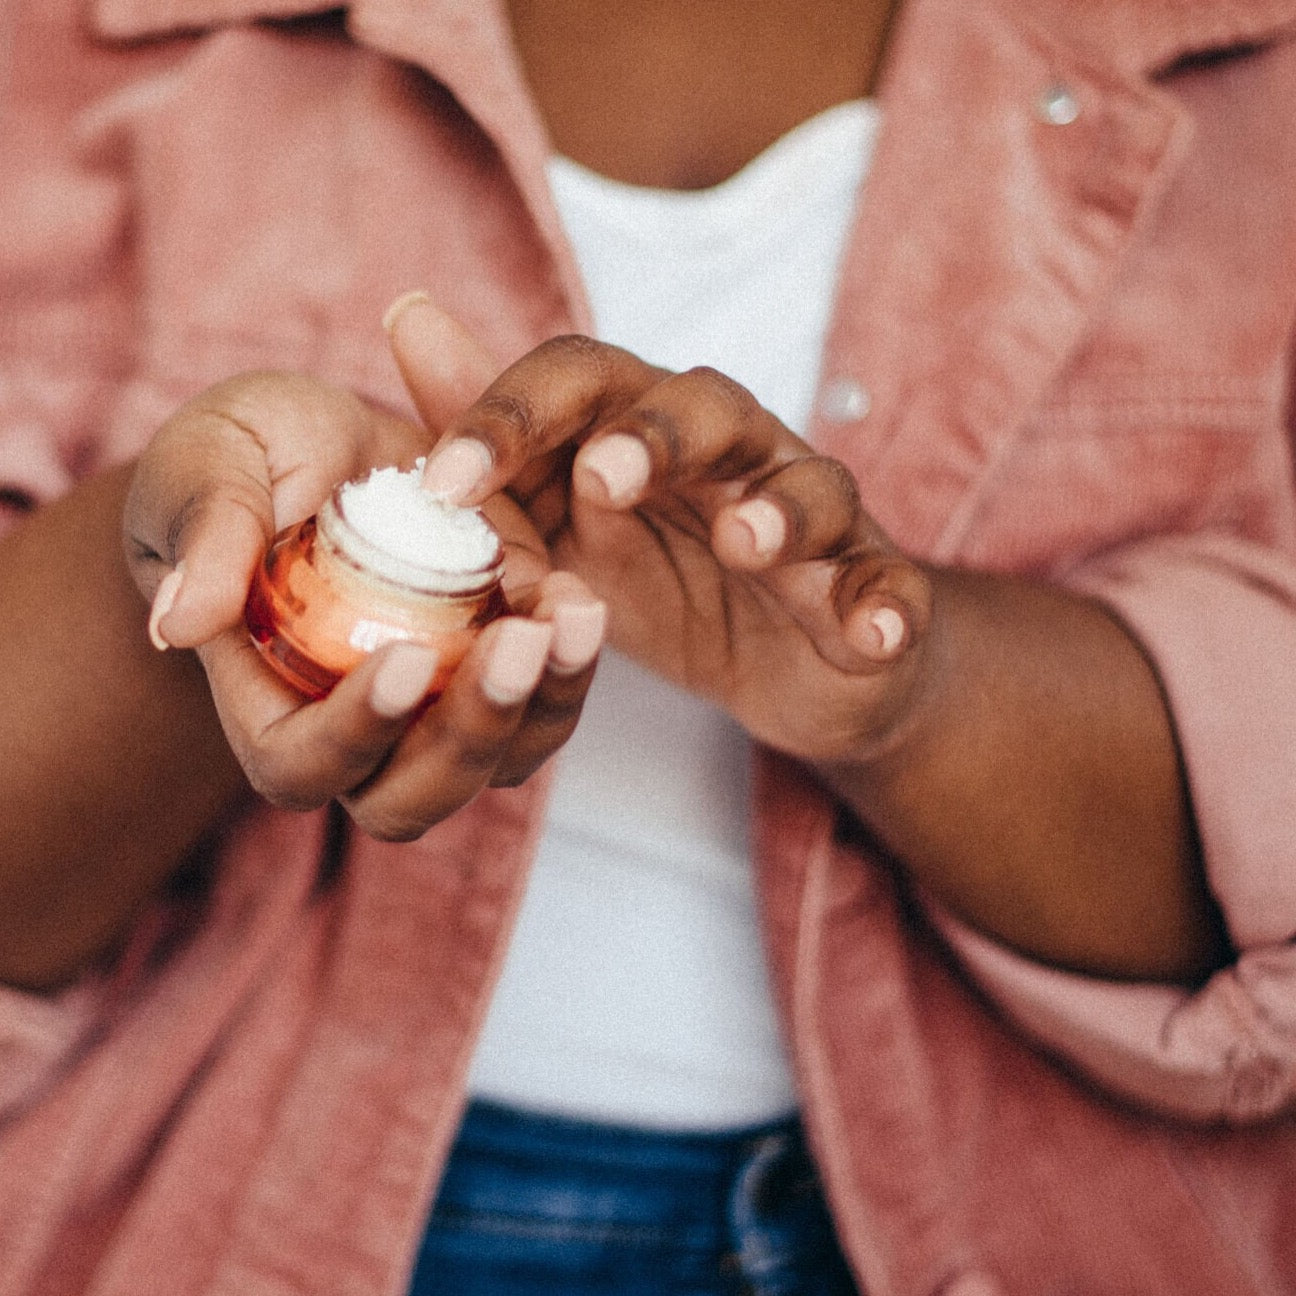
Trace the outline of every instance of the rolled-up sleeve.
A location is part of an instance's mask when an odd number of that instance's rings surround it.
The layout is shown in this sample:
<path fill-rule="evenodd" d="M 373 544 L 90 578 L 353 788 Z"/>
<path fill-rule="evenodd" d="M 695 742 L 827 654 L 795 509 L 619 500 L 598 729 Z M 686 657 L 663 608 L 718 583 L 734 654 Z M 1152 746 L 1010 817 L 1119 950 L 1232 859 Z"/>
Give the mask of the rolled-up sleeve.
<path fill-rule="evenodd" d="M 113 150 L 110 105 L 141 60 L 127 54 L 120 68 L 107 50 L 88 41 L 82 30 L 78 5 L 60 0 L 11 0 L 0 15 L 0 339 L 0 537 L 111 457 L 105 413 L 133 359 L 133 274 L 126 156 Z M 94 973 L 58 994 L 35 994 L 0 986 L 0 1124 L 41 1092 L 100 1030 L 113 997 L 113 979 Z"/>
<path fill-rule="evenodd" d="M 934 919 L 971 975 L 1023 1029 L 1099 1083 L 1148 1107 L 1193 1119 L 1237 1123 L 1261 1120 L 1296 1105 L 1296 563 L 1281 554 L 1224 534 L 1157 539 L 1091 561 L 1069 579 L 1069 586 L 1107 605 L 1139 640 L 1159 673 L 1178 735 L 1212 892 L 1223 914 L 1238 957 L 1198 989 L 1104 981 L 1035 964 L 939 912 Z"/>
<path fill-rule="evenodd" d="M 118 58 L 84 36 L 77 6 L 59 0 L 49 5 L 20 0 L 7 6 L 0 32 L 0 259 L 0 532 L 12 526 L 28 511 L 64 492 L 77 478 L 112 456 L 103 443 L 104 411 L 133 358 L 133 298 L 128 155 L 113 131 L 113 107 L 139 63 L 135 55 Z"/>

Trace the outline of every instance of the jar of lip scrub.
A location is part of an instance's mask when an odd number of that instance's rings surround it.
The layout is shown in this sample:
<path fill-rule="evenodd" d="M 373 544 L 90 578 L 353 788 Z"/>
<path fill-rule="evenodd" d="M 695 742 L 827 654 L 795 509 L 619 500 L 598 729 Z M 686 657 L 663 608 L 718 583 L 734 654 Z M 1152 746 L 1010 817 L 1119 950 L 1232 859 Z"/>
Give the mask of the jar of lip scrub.
<path fill-rule="evenodd" d="M 434 649 L 438 659 L 428 698 L 438 696 L 484 624 L 509 611 L 501 588 L 502 548 L 498 535 L 478 510 L 457 507 L 421 488 L 421 460 L 408 473 L 388 467 L 335 489 L 316 515 L 278 534 L 253 580 L 244 617 L 252 637 L 267 662 L 289 684 L 312 699 L 326 695 L 341 678 L 384 644 L 401 639 Z"/>

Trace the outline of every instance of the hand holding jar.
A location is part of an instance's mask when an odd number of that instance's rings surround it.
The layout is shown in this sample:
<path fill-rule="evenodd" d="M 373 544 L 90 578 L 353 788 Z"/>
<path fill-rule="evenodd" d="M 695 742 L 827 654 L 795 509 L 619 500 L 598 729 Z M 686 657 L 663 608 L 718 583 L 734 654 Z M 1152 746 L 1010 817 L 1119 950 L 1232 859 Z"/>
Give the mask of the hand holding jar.
<path fill-rule="evenodd" d="M 272 537 L 304 523 L 313 531 L 332 512 L 335 487 L 391 465 L 409 468 L 430 439 L 427 431 L 365 404 L 351 394 L 300 375 L 262 373 L 236 377 L 201 394 L 165 424 L 139 462 L 125 510 L 125 544 L 132 575 L 153 606 L 150 628 L 158 645 L 198 650 L 228 740 L 254 788 L 277 805 L 307 809 L 339 798 L 364 830 L 387 840 L 411 839 L 470 799 L 482 786 L 520 783 L 560 746 L 575 725 L 602 638 L 605 610 L 576 576 L 549 570 L 544 548 L 521 511 L 501 496 L 481 509 L 502 543 L 502 591 L 464 636 L 429 641 L 414 634 L 376 632 L 339 672 L 336 687 L 295 688 L 268 667 L 244 624 L 244 607 Z M 358 570 L 342 561 L 342 581 Z M 451 675 L 447 662 L 462 657 Z"/>

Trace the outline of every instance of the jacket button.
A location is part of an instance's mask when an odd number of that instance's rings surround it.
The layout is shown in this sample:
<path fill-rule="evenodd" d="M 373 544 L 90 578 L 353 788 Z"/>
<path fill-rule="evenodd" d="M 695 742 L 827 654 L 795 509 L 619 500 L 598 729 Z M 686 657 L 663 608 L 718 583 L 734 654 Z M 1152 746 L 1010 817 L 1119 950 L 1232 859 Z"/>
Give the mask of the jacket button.
<path fill-rule="evenodd" d="M 867 389 L 859 382 L 850 378 L 838 378 L 827 383 L 822 392 L 819 403 L 819 409 L 822 416 L 831 421 L 841 423 L 858 421 L 866 417 L 871 407 L 871 398 Z"/>
<path fill-rule="evenodd" d="M 1066 84 L 1056 83 L 1046 87 L 1041 93 L 1036 104 L 1036 113 L 1040 120 L 1048 124 L 1061 126 L 1071 124 L 1078 118 L 1080 111 L 1079 103 L 1073 91 Z"/>

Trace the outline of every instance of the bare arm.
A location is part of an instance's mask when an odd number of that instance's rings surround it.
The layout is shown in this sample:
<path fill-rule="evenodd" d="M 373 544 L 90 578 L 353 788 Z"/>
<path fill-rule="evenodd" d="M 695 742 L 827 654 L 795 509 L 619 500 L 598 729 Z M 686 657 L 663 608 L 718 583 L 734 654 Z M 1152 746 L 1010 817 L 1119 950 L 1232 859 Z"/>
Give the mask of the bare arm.
<path fill-rule="evenodd" d="M 5 610 L 5 633 L 0 636 L 0 748 L 5 752 L 0 798 L 0 979 L 32 987 L 57 983 L 111 943 L 200 833 L 247 788 L 220 729 L 201 668 L 193 653 L 156 653 L 145 634 L 148 609 L 126 567 L 120 537 L 122 508 L 131 473 L 124 468 L 84 484 L 0 541 L 0 604 Z"/>
<path fill-rule="evenodd" d="M 201 833 L 252 789 L 287 809 L 309 810 L 339 799 L 362 829 L 385 840 L 410 840 L 470 800 L 485 784 L 517 784 L 537 768 L 574 728 L 602 638 L 603 609 L 575 576 L 547 572 L 540 543 L 517 507 L 497 500 L 491 510 L 506 547 L 505 581 L 515 612 L 487 626 L 433 706 L 421 706 L 437 665 L 434 653 L 410 644 L 389 644 L 366 660 L 319 702 L 305 702 L 264 666 L 241 621 L 248 583 L 274 531 L 315 511 L 335 483 L 379 464 L 413 460 L 427 432 L 324 384 L 293 375 L 250 374 L 209 389 L 167 421 L 136 466 L 87 483 L 22 526 L 0 546 L 0 595 L 7 617 L 0 643 L 0 743 L 11 754 L 0 783 L 0 980 L 38 989 L 58 985 L 111 946 Z M 158 607 L 157 628 L 176 651 L 158 652 L 149 643 L 147 602 L 170 575 L 170 596 Z"/>
<path fill-rule="evenodd" d="M 1201 868 L 1171 724 L 1156 676 L 1132 637 L 1097 605 L 1040 583 L 921 567 L 899 554 L 864 511 L 846 469 L 812 451 L 731 381 L 707 369 L 672 375 L 587 339 L 556 339 L 517 363 L 447 433 L 487 449 L 434 454 L 427 471 L 437 486 L 473 499 L 511 479 L 561 560 L 583 575 L 612 608 L 611 641 L 652 669 L 726 707 L 755 737 L 816 767 L 899 862 L 967 921 L 1038 959 L 1102 975 L 1192 981 L 1223 962 L 1229 952 Z M 417 400 L 435 402 L 438 324 L 425 311 L 409 310 L 395 329 L 406 376 Z"/>
<path fill-rule="evenodd" d="M 827 780 L 922 884 L 959 916 L 1033 957 L 1103 975 L 1193 982 L 1228 960 L 1228 942 L 1205 880 L 1172 728 L 1154 671 L 1130 635 L 1099 606 L 1048 586 L 1007 578 L 934 570 L 932 630 L 919 651 L 925 659 L 910 707 L 867 763 L 834 762 L 822 767 Z"/>

